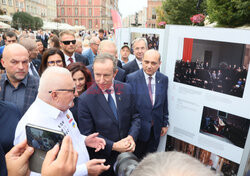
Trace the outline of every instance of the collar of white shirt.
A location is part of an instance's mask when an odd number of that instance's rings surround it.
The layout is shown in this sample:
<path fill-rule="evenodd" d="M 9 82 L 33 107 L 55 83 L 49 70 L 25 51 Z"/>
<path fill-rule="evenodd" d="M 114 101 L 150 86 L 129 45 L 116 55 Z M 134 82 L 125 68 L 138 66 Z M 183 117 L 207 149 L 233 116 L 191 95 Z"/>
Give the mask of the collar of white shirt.
<path fill-rule="evenodd" d="M 37 100 L 38 106 L 42 109 L 46 109 L 46 111 L 47 115 L 45 116 L 52 117 L 55 119 L 57 119 L 60 115 L 67 114 L 68 110 L 64 112 L 61 111 L 55 107 L 51 106 L 53 105 L 48 104 L 42 100 L 37 97 L 36 102 Z"/>
<path fill-rule="evenodd" d="M 150 76 L 143 71 L 146 81 L 147 83 L 149 79 L 149 77 L 152 77 L 152 81 L 154 81 L 156 76 L 156 72 L 151 76 Z"/>
<path fill-rule="evenodd" d="M 67 63 L 69 58 L 72 58 L 74 62 L 76 62 L 75 55 L 75 51 L 71 57 L 65 54 L 64 53 L 66 63 Z"/>
<path fill-rule="evenodd" d="M 139 65 L 139 69 L 142 69 L 142 62 L 140 61 L 136 58 L 135 57 L 138 67 Z"/>

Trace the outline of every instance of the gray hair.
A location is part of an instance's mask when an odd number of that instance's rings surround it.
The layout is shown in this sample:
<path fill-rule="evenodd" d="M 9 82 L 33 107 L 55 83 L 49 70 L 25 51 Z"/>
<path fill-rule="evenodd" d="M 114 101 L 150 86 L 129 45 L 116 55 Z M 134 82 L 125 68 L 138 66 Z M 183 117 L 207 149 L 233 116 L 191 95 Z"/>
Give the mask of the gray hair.
<path fill-rule="evenodd" d="M 25 47 L 28 51 L 32 51 L 32 50 L 37 48 L 36 42 L 35 39 L 29 38 L 24 38 L 20 40 L 19 44 L 20 44 Z"/>
<path fill-rule="evenodd" d="M 113 63 L 113 71 L 115 74 L 117 67 L 117 61 L 115 60 L 117 60 L 113 55 L 106 53 L 102 53 L 104 54 L 100 54 L 96 56 L 93 64 L 93 67 L 95 63 L 98 62 L 105 63 L 106 60 L 111 60 Z"/>
<path fill-rule="evenodd" d="M 148 48 L 147 40 L 144 38 L 136 38 L 136 39 L 132 41 L 132 46 L 134 50 L 134 47 L 135 43 L 140 42 L 138 41 L 143 41 L 145 44 L 147 50 Z"/>
<path fill-rule="evenodd" d="M 97 37 L 93 37 L 89 40 L 89 44 L 95 44 L 99 38 Z"/>
<path fill-rule="evenodd" d="M 153 153 L 146 156 L 139 164 L 132 173 L 131 176 L 138 176 L 142 175 L 145 176 L 176 176 L 215 176 L 215 173 L 208 168 L 207 168 L 201 163 L 196 159 L 186 154 L 179 152 L 173 151 L 171 152 L 163 152 Z"/>

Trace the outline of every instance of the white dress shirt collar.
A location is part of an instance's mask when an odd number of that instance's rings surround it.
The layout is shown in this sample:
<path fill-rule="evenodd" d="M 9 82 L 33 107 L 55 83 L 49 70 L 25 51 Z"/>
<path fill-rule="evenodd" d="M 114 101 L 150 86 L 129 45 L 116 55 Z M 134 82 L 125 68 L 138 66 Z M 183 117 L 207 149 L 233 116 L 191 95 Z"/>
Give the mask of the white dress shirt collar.
<path fill-rule="evenodd" d="M 136 57 L 135 59 L 140 70 L 141 68 L 142 70 L 142 61 L 139 61 Z"/>
<path fill-rule="evenodd" d="M 75 51 L 71 57 L 67 55 L 64 53 L 66 65 L 68 66 L 71 62 L 70 63 L 69 58 L 72 58 L 74 63 L 75 61 L 76 63 L 75 53 Z"/>

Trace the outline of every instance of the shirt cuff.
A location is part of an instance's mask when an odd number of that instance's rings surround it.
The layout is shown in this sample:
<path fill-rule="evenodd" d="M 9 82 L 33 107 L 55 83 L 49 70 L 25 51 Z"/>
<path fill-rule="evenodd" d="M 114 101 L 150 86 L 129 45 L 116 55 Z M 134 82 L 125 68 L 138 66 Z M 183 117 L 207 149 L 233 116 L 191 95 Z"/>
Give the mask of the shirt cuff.
<path fill-rule="evenodd" d="M 75 171 L 74 176 L 88 176 L 88 172 L 86 164 L 80 164 L 82 165 L 77 165 L 76 169 L 76 173 Z"/>

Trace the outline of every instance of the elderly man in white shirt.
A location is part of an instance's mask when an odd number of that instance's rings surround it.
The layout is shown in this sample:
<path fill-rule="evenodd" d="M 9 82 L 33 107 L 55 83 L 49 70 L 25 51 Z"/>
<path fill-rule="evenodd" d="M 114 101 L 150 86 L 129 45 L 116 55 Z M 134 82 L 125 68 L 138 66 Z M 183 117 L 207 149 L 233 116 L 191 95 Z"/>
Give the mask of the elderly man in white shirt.
<path fill-rule="evenodd" d="M 78 159 L 77 164 L 76 171 L 74 175 L 98 175 L 105 170 L 109 169 L 110 166 L 106 166 L 103 164 L 105 160 L 96 159 L 92 160 L 89 160 L 89 155 L 86 146 L 94 148 L 98 151 L 105 148 L 105 141 L 101 138 L 98 137 L 98 132 L 88 136 L 81 135 L 76 123 L 69 108 L 74 106 L 73 99 L 77 94 L 71 74 L 67 69 L 59 67 L 49 67 L 43 74 L 40 80 L 40 83 L 38 91 L 38 95 L 34 103 L 30 107 L 19 122 L 16 129 L 14 144 L 15 145 L 21 142 L 26 138 L 25 127 L 27 123 L 41 126 L 52 129 L 63 131 L 67 135 L 71 136 L 74 149 L 78 152 Z M 38 174 L 33 172 L 32 175 Z"/>

